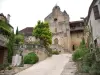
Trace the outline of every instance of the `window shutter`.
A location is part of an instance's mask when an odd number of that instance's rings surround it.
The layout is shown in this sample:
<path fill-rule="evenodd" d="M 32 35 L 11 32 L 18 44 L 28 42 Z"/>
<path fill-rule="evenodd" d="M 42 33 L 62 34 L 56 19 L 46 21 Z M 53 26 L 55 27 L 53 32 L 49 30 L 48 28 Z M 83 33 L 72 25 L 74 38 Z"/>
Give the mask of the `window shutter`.
<path fill-rule="evenodd" d="M 100 19 L 100 14 L 99 13 L 98 6 L 97 5 L 93 7 L 94 15 L 95 16 L 95 20 Z"/>

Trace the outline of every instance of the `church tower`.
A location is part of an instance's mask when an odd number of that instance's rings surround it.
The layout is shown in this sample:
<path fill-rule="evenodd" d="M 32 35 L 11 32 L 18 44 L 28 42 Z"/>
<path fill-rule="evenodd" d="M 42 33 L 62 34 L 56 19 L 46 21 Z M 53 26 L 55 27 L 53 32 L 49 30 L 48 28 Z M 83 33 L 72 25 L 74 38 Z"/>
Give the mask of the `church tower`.
<path fill-rule="evenodd" d="M 45 22 L 46 20 L 49 24 L 50 29 L 53 35 L 52 39 L 52 43 L 51 48 L 58 50 L 64 50 L 64 52 L 70 51 L 71 50 L 71 46 L 70 48 L 71 44 L 70 30 L 69 21 L 69 16 L 65 10 L 64 11 L 64 12 L 61 11 L 59 5 L 58 7 L 57 5 L 53 7 L 52 12 L 45 18 Z"/>

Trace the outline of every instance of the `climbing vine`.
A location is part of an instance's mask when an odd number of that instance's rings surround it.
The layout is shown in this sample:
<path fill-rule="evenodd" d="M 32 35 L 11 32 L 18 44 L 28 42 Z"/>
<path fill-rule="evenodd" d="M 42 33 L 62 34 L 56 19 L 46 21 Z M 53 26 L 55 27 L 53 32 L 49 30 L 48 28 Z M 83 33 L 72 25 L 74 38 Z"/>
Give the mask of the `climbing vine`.
<path fill-rule="evenodd" d="M 11 27 L 7 22 L 0 20 L 0 33 L 7 35 L 10 35 L 11 33 Z"/>

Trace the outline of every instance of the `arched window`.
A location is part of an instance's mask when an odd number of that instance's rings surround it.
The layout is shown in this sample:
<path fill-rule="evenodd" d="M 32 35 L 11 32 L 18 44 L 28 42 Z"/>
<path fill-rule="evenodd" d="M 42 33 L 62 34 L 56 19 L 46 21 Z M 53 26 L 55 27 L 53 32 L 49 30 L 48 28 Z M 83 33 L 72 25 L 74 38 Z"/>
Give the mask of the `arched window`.
<path fill-rule="evenodd" d="M 58 44 L 58 39 L 56 37 L 54 40 L 54 44 Z"/>
<path fill-rule="evenodd" d="M 57 28 L 55 28 L 55 32 L 57 32 Z"/>

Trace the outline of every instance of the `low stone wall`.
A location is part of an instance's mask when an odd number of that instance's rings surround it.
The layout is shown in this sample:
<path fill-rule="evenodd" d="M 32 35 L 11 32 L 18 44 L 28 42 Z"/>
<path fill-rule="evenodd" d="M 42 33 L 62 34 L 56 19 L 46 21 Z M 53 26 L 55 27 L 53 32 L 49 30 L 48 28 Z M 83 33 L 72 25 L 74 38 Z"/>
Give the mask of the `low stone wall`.
<path fill-rule="evenodd" d="M 65 50 L 62 46 L 58 45 L 55 45 L 53 44 L 49 47 L 53 50 L 56 50 L 63 54 L 64 53 L 68 50 Z"/>
<path fill-rule="evenodd" d="M 39 56 L 39 61 L 41 61 L 47 58 L 48 57 L 46 53 L 44 48 L 39 49 L 41 48 L 37 49 L 29 50 L 24 50 L 23 52 L 23 56 L 27 55 L 28 53 L 33 52 L 36 54 L 37 54 L 38 58 Z"/>

